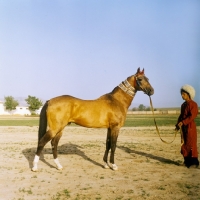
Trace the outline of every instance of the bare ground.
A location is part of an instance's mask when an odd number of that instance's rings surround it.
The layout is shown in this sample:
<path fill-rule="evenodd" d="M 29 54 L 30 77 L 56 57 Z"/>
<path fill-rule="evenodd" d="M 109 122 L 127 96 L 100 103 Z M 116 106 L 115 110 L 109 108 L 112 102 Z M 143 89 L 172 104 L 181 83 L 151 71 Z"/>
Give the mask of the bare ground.
<path fill-rule="evenodd" d="M 46 146 L 39 164 L 39 168 L 38 172 L 31 172 L 32 163 L 37 143 L 37 133 L 38 127 L 0 127 L 0 149 L 1 153 L 0 158 L 0 200 L 55 200 L 70 199 L 74 200 L 85 199 L 112 200 L 128 199 L 141 200 L 145 199 L 152 200 L 174 200 L 178 199 L 183 200 L 196 200 L 200 199 L 200 169 L 189 169 L 180 165 L 183 160 L 180 151 L 180 135 L 178 135 L 172 144 L 168 144 L 162 143 L 156 133 L 155 128 L 122 128 L 119 135 L 115 157 L 115 161 L 119 168 L 118 171 L 102 168 L 102 159 L 105 149 L 106 129 L 91 129 L 76 127 L 67 127 L 59 144 L 59 159 L 64 168 L 60 172 L 55 168 L 49 142 Z M 174 127 L 161 127 L 162 136 L 166 141 L 170 141 L 173 137 L 172 133 Z M 197 144 L 200 148 L 200 137 Z M 200 127 L 198 127 L 198 132 L 200 131 Z"/>

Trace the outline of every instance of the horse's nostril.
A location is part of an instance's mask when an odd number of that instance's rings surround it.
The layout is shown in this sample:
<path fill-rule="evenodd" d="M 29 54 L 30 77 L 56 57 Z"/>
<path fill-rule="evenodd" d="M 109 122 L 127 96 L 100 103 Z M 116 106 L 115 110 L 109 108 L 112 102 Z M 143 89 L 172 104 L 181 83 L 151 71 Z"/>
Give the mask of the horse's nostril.
<path fill-rule="evenodd" d="M 149 88 L 149 89 L 147 93 L 149 96 L 150 96 L 154 94 L 154 89 Z"/>
<path fill-rule="evenodd" d="M 153 95 L 154 93 L 154 89 L 150 89 L 150 95 Z"/>

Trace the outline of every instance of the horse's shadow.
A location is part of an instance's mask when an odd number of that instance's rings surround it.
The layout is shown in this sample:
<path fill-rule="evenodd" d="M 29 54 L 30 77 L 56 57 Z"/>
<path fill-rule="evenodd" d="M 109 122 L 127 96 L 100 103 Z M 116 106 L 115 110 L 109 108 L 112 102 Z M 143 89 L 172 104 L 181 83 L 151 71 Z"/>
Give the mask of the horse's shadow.
<path fill-rule="evenodd" d="M 76 155 L 81 156 L 81 157 L 95 165 L 102 167 L 103 167 L 103 165 L 93 160 L 86 155 L 81 149 L 83 149 L 82 147 L 75 144 L 69 143 L 62 145 L 58 147 L 58 156 L 59 154 L 70 155 Z M 33 161 L 35 154 L 36 149 L 34 148 L 27 148 L 23 150 L 22 151 L 23 155 L 25 156 L 28 161 L 30 169 L 33 165 Z M 51 164 L 47 161 L 46 162 L 44 154 L 51 154 L 53 160 L 52 149 L 50 148 L 44 148 L 40 156 L 40 161 L 44 162 L 47 165 L 51 168 L 56 168 L 55 166 Z"/>
<path fill-rule="evenodd" d="M 147 153 L 135 150 L 133 150 L 127 147 L 122 146 L 118 146 L 118 148 L 128 153 L 132 153 L 143 156 L 148 158 L 153 159 L 166 164 L 173 164 L 179 166 L 180 164 L 181 163 L 168 159 L 158 156 L 157 156 Z"/>

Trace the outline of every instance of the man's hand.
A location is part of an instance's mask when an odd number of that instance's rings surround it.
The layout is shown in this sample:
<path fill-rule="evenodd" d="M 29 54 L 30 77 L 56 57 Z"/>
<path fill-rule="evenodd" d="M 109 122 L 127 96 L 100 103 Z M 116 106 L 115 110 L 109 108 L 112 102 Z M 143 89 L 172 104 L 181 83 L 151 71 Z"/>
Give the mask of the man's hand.
<path fill-rule="evenodd" d="M 180 128 L 183 124 L 183 122 L 179 122 L 178 125 Z"/>

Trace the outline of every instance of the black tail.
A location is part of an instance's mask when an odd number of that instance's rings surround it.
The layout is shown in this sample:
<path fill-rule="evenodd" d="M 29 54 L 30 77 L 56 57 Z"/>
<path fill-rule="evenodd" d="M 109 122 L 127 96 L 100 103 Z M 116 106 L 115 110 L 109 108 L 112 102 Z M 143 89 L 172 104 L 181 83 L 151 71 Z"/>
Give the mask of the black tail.
<path fill-rule="evenodd" d="M 46 112 L 48 105 L 48 101 L 47 101 L 42 108 L 40 115 L 39 125 L 38 138 L 38 144 L 40 140 L 43 136 L 44 136 L 47 130 L 46 131 L 47 127 L 47 117 Z"/>

